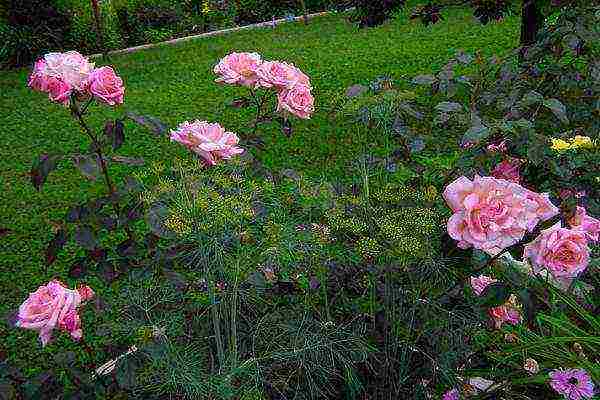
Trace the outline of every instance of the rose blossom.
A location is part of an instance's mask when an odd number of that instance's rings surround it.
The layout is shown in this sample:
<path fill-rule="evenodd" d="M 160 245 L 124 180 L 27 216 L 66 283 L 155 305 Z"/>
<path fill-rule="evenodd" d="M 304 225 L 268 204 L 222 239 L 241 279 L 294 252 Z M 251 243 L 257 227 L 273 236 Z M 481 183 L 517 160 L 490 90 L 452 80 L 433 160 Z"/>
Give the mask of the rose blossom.
<path fill-rule="evenodd" d="M 564 396 L 565 399 L 572 400 L 590 399 L 594 397 L 594 385 L 590 377 L 584 369 L 570 369 L 564 370 L 558 369 L 550 372 L 550 386 L 558 393 Z"/>
<path fill-rule="evenodd" d="M 106 66 L 93 70 L 89 77 L 89 92 L 101 101 L 111 106 L 122 104 L 125 90 L 123 86 L 123 82 L 121 78 L 116 75 L 114 70 L 110 67 Z"/>
<path fill-rule="evenodd" d="M 517 298 L 513 293 L 509 298 L 509 299 L 504 305 L 493 307 L 488 310 L 488 313 L 493 320 L 496 329 L 500 329 L 505 322 L 511 325 L 516 325 L 520 323 L 522 319 L 518 306 Z"/>
<path fill-rule="evenodd" d="M 214 73 L 220 76 L 215 81 L 219 83 L 236 84 L 253 88 L 256 84 L 258 79 L 257 74 L 257 68 L 262 64 L 261 56 L 257 53 L 231 53 L 223 58 L 214 68 Z"/>
<path fill-rule="evenodd" d="M 470 281 L 471 287 L 477 296 L 480 296 L 483 292 L 487 286 L 493 283 L 498 282 L 496 279 L 483 275 L 476 277 L 471 276 Z"/>
<path fill-rule="evenodd" d="M 94 68 L 94 64 L 89 62 L 87 58 L 75 51 L 70 51 L 63 53 L 49 53 L 44 56 L 45 63 L 44 74 L 53 77 L 60 79 L 77 91 L 83 91 L 87 88 L 88 80 L 90 74 Z"/>
<path fill-rule="evenodd" d="M 45 92 L 47 88 L 47 82 L 48 76 L 44 72 L 46 67 L 46 63 L 44 59 L 40 59 L 34 63 L 34 67 L 32 73 L 29 78 L 28 82 L 28 86 L 34 90 L 42 92 Z"/>
<path fill-rule="evenodd" d="M 562 227 L 560 221 L 544 231 L 531 243 L 525 246 L 524 253 L 524 257 L 531 260 L 534 272 L 538 272 L 543 269 L 547 269 L 555 278 L 573 278 L 586 269 L 589 262 L 590 252 L 588 247 L 585 233 L 581 231 L 568 229 Z"/>
<path fill-rule="evenodd" d="M 17 319 L 16 326 L 26 329 L 30 329 L 38 331 L 42 345 L 46 345 L 51 339 L 53 329 L 57 328 L 69 332 L 74 340 L 79 340 L 82 336 L 82 331 L 79 317 L 77 313 L 77 309 L 81 304 L 82 298 L 77 290 L 71 290 L 67 288 L 59 281 L 53 280 L 44 286 L 40 286 L 35 292 L 31 293 L 28 298 L 19 308 Z M 93 292 L 89 288 L 88 294 Z"/>
<path fill-rule="evenodd" d="M 276 61 L 264 61 L 259 67 L 256 72 L 258 79 L 257 86 L 267 88 L 286 89 L 290 89 L 297 84 L 301 84 L 311 89 L 310 79 L 299 69 L 293 65 L 284 62 Z"/>
<path fill-rule="evenodd" d="M 510 158 L 503 161 L 496 165 L 492 172 L 492 176 L 499 179 L 503 179 L 517 183 L 519 183 L 520 179 L 519 169 L 522 163 L 521 160 L 514 158 Z"/>
<path fill-rule="evenodd" d="M 576 208 L 575 214 L 570 218 L 568 222 L 570 226 L 573 230 L 580 231 L 584 233 L 589 241 L 598 242 L 600 237 L 600 220 L 594 218 L 588 215 L 584 207 L 578 206 Z"/>
<path fill-rule="evenodd" d="M 457 179 L 446 187 L 443 195 L 447 203 L 454 212 L 447 224 L 447 229 L 450 236 L 458 242 L 458 246 L 465 249 L 471 246 L 484 251 L 492 255 L 496 255 L 506 248 L 519 242 L 524 236 L 527 231 L 532 231 L 539 222 L 545 220 L 558 213 L 558 209 L 552 205 L 547 195 L 534 193 L 513 182 L 502 179 L 476 176 L 472 181 L 464 176 Z"/>
<path fill-rule="evenodd" d="M 278 97 L 278 104 L 277 111 L 280 112 L 292 114 L 302 119 L 309 119 L 314 111 L 314 99 L 310 91 L 310 88 L 302 84 L 298 84 L 290 89 L 279 92 Z"/>
<path fill-rule="evenodd" d="M 70 86 L 59 78 L 49 77 L 46 81 L 46 87 L 45 91 L 47 91 L 50 100 L 64 105 L 68 105 L 72 90 L 71 86 Z"/>
<path fill-rule="evenodd" d="M 177 130 L 171 131 L 171 141 L 175 141 L 184 145 L 204 159 L 207 165 L 215 165 L 220 159 L 229 159 L 233 156 L 243 153 L 243 149 L 237 146 L 239 139 L 234 133 L 228 132 L 217 123 L 209 123 L 205 121 L 196 120 L 191 123 L 186 121 L 178 126 Z"/>

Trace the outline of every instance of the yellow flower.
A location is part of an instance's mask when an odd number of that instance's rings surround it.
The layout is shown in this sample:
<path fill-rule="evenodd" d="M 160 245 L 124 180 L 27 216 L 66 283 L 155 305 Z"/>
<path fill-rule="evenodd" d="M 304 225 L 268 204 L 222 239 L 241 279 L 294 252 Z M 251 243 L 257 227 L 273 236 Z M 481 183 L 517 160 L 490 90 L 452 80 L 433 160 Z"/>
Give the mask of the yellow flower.
<path fill-rule="evenodd" d="M 567 150 L 571 148 L 571 144 L 561 139 L 557 139 L 553 138 L 551 139 L 552 143 L 551 147 L 553 150 L 560 151 L 558 152 Z"/>
<path fill-rule="evenodd" d="M 594 146 L 594 145 L 590 137 L 578 135 L 571 139 L 571 147 L 573 148 L 577 148 L 581 147 L 586 148 L 590 148 Z"/>
<path fill-rule="evenodd" d="M 209 3 L 209 1 L 204 1 L 203 4 L 202 12 L 203 14 L 207 14 L 211 11 Z"/>

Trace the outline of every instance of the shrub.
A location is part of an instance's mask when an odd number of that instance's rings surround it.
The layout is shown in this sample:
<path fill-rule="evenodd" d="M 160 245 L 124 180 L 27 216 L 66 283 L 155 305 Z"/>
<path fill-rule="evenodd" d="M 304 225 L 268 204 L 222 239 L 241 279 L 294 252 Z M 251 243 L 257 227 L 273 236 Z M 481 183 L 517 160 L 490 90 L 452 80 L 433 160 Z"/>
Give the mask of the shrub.
<path fill-rule="evenodd" d="M 353 20 L 358 21 L 360 27 L 373 27 L 381 24 L 390 18 L 394 12 L 404 6 L 406 0 L 356 0 L 353 4 L 355 10 L 351 18 Z"/>
<path fill-rule="evenodd" d="M 11 0 L 6 3 L 5 11 L 6 21 L 0 21 L 0 39 L 2 43 L 0 50 L 0 65 L 12 67 L 25 65 L 30 63 L 42 53 L 60 48 L 65 42 L 71 21 L 68 15 L 55 6 L 53 2 L 41 0 Z"/>

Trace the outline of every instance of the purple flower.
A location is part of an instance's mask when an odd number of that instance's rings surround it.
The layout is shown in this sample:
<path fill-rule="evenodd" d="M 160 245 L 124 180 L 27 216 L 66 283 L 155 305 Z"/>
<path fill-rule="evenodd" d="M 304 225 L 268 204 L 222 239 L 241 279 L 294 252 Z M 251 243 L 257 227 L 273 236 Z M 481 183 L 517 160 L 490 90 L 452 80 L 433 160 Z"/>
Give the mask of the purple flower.
<path fill-rule="evenodd" d="M 455 388 L 448 391 L 443 395 L 441 400 L 459 400 L 459 391 Z"/>
<path fill-rule="evenodd" d="M 594 386 L 592 380 L 585 370 L 581 369 L 574 369 L 562 370 L 558 369 L 551 372 L 550 374 L 550 386 L 557 392 L 563 395 L 565 399 L 572 400 L 591 399 L 594 395 Z"/>

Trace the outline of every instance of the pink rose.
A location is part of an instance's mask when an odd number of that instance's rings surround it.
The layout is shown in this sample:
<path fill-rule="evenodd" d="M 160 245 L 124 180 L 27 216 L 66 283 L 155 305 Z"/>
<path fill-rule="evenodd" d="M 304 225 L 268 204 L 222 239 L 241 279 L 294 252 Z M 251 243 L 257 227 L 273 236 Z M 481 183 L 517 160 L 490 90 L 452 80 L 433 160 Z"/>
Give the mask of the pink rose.
<path fill-rule="evenodd" d="M 38 331 L 42 345 L 46 345 L 51 339 L 52 331 L 56 328 L 69 332 L 73 338 L 77 340 L 81 338 L 81 329 L 79 317 L 77 314 L 77 309 L 81 304 L 82 299 L 78 291 L 67 289 L 60 281 L 54 280 L 44 286 L 40 286 L 34 293 L 30 293 L 29 297 L 19 308 L 17 319 L 16 326 L 26 329 L 30 329 Z"/>
<path fill-rule="evenodd" d="M 47 82 L 48 76 L 44 72 L 46 67 L 46 63 L 44 59 L 39 59 L 34 65 L 33 71 L 29 78 L 28 86 L 34 90 L 42 92 L 46 92 L 47 88 Z"/>
<path fill-rule="evenodd" d="M 569 219 L 568 223 L 572 229 L 578 231 L 583 232 L 588 240 L 594 242 L 598 242 L 600 238 L 600 220 L 594 218 L 587 214 L 586 209 L 580 206 L 577 206 L 575 214 Z"/>
<path fill-rule="evenodd" d="M 527 231 L 533 230 L 539 221 L 547 219 L 549 214 L 553 215 L 559 211 L 554 205 L 551 213 L 549 209 L 547 195 L 542 195 L 532 192 L 513 182 L 491 177 L 482 177 L 476 176 L 473 181 L 463 176 L 457 179 L 446 187 L 443 196 L 450 207 L 454 212 L 447 224 L 448 233 L 454 239 L 458 241 L 458 247 L 465 248 L 474 247 L 493 255 L 498 254 L 504 249 L 519 242 L 524 236 Z"/>
<path fill-rule="evenodd" d="M 79 340 L 82 338 L 83 334 L 81 327 L 80 317 L 79 316 L 76 309 L 72 308 L 73 309 L 69 310 L 59 322 L 58 327 L 62 330 L 68 332 L 74 340 Z"/>
<path fill-rule="evenodd" d="M 178 142 L 184 145 L 204 159 L 207 165 L 215 165 L 220 159 L 229 159 L 233 156 L 243 153 L 243 149 L 237 146 L 239 139 L 234 133 L 228 132 L 217 123 L 211 123 L 197 120 L 191 123 L 186 121 L 178 126 L 177 130 L 171 132 L 170 137 L 172 141 Z"/>
<path fill-rule="evenodd" d="M 470 283 L 471 287 L 477 296 L 481 296 L 481 295 L 487 286 L 493 283 L 498 282 L 496 279 L 483 275 L 482 275 L 478 277 L 473 277 L 473 275 L 470 279 Z"/>
<path fill-rule="evenodd" d="M 517 325 L 522 321 L 522 317 L 518 308 L 516 296 L 512 294 L 506 304 L 488 309 L 488 313 L 494 322 L 495 329 L 501 329 L 503 324 Z"/>
<path fill-rule="evenodd" d="M 302 84 L 298 84 L 288 90 L 283 90 L 278 93 L 278 104 L 277 111 L 279 112 L 292 114 L 302 119 L 310 119 L 310 118 L 314 111 L 314 99 L 310 91 L 310 88 Z"/>
<path fill-rule="evenodd" d="M 257 86 L 267 88 L 286 89 L 290 89 L 298 83 L 310 88 L 310 79 L 303 72 L 293 65 L 277 61 L 264 61 L 256 71 L 258 78 Z"/>
<path fill-rule="evenodd" d="M 585 233 L 581 231 L 568 229 L 562 227 L 560 221 L 551 227 L 545 230 L 532 242 L 524 247 L 524 257 L 531 260 L 534 272 L 538 272 L 546 268 L 556 279 L 574 278 L 587 268 L 590 258 L 590 254 Z"/>
<path fill-rule="evenodd" d="M 492 172 L 492 176 L 499 179 L 503 179 L 517 183 L 520 181 L 520 176 L 519 171 L 522 161 L 518 159 L 514 158 L 509 158 L 501 162 L 494 168 Z"/>
<path fill-rule="evenodd" d="M 216 80 L 216 82 L 229 84 L 246 86 L 252 88 L 255 86 L 258 80 L 257 71 L 262 62 L 261 56 L 257 53 L 232 53 L 223 58 L 214 68 L 214 73 L 220 76 Z"/>
<path fill-rule="evenodd" d="M 72 88 L 65 82 L 58 78 L 53 77 L 49 77 L 46 81 L 46 90 L 48 94 L 51 101 L 63 104 L 65 106 L 69 104 L 69 100 L 72 92 Z"/>
<path fill-rule="evenodd" d="M 89 91 L 99 100 L 111 106 L 122 104 L 125 90 L 123 86 L 123 82 L 121 78 L 117 76 L 111 67 L 106 66 L 99 68 L 93 70 L 89 77 Z"/>
<path fill-rule="evenodd" d="M 95 295 L 94 291 L 88 286 L 84 285 L 80 287 L 77 290 L 82 300 L 82 301 L 86 301 L 92 299 Z"/>
<path fill-rule="evenodd" d="M 75 51 L 70 51 L 63 53 L 49 53 L 44 56 L 45 64 L 44 74 L 53 77 L 61 79 L 75 90 L 81 92 L 85 91 L 87 88 L 89 76 L 95 65 L 89 62 L 87 58 Z"/>

